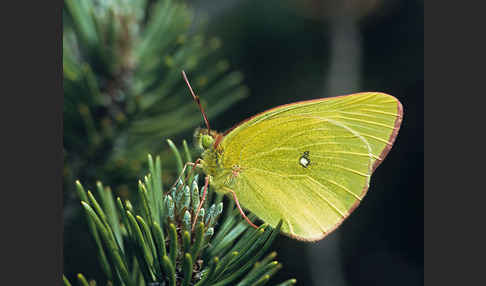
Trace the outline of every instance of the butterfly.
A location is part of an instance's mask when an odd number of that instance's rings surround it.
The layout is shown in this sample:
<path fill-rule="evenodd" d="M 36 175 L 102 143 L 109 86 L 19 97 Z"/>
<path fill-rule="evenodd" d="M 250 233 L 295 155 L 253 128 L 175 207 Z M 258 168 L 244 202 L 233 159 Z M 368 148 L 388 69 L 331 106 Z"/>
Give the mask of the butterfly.
<path fill-rule="evenodd" d="M 305 241 L 315 241 L 320 240 L 337 228 L 356 208 L 366 194 L 369 187 L 371 175 L 387 156 L 397 136 L 403 117 L 403 105 L 393 96 L 379 92 L 364 92 L 341 96 L 303 101 L 282 105 L 260 113 L 242 122 L 224 133 L 211 130 L 205 113 L 185 74 L 181 72 L 193 98 L 199 106 L 206 125 L 206 129 L 198 129 L 195 137 L 197 144 L 203 151 L 199 159 L 186 165 L 200 168 L 206 174 L 202 204 L 210 184 L 215 191 L 230 195 L 234 200 L 244 219 L 252 226 L 257 227 L 245 214 L 242 208 L 248 210 L 263 221 L 274 227 L 282 220 L 281 232 L 292 238 Z"/>

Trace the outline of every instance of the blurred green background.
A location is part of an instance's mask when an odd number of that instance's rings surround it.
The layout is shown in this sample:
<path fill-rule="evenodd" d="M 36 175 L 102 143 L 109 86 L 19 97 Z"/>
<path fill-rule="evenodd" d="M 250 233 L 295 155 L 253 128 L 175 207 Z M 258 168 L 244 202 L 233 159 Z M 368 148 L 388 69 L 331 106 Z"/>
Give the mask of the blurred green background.
<path fill-rule="evenodd" d="M 199 31 L 201 23 L 207 25 L 207 37 L 217 36 L 222 44 L 215 53 L 229 63 L 228 73 L 234 70 L 242 72 L 241 81 L 225 91 L 229 94 L 238 90 L 240 85 L 247 86 L 247 92 L 211 115 L 211 127 L 223 131 L 252 115 L 278 105 L 308 99 L 338 95 L 362 91 L 382 91 L 393 95 L 401 101 L 404 107 L 404 120 L 395 145 L 384 162 L 373 175 L 370 190 L 360 206 L 340 228 L 320 242 L 314 243 L 299 242 L 280 236 L 272 248 L 278 251 L 278 257 L 285 267 L 274 277 L 275 282 L 295 277 L 300 285 L 422 285 L 424 276 L 423 263 L 423 123 L 424 70 L 423 65 L 424 28 L 423 1 L 375 0 L 352 1 L 274 0 L 261 1 L 247 0 L 198 0 L 186 2 L 197 11 L 189 31 Z M 83 272 L 93 278 L 101 277 L 89 235 L 83 234 L 82 220 L 76 215 L 77 203 L 72 207 L 72 196 L 65 193 L 64 266 L 65 274 Z M 136 182 L 136 178 L 145 168 L 142 163 L 139 169 L 130 171 L 129 178 L 123 176 L 128 173 L 118 165 L 111 166 L 118 172 L 97 172 L 94 168 L 82 178 L 87 185 L 94 185 L 97 178 L 113 187 Z M 192 140 L 192 125 L 176 133 L 161 136 L 145 152 L 165 152 L 165 138 Z M 194 105 L 179 79 L 180 91 L 175 94 L 180 102 Z M 199 75 L 213 71 L 217 68 L 214 60 L 199 70 Z M 188 107 L 187 114 L 194 114 L 194 126 L 200 117 L 196 107 Z M 65 114 L 64 125 L 64 136 L 80 126 L 67 125 Z M 217 95 L 206 107 L 209 113 L 223 95 Z M 77 174 L 66 175 L 65 190 L 69 192 L 69 180 Z M 196 87 L 196 92 L 204 97 L 204 87 Z M 94 158 L 80 157 L 78 163 Z M 96 167 L 97 160 L 88 165 Z M 161 78 L 167 74 L 161 71 Z"/>

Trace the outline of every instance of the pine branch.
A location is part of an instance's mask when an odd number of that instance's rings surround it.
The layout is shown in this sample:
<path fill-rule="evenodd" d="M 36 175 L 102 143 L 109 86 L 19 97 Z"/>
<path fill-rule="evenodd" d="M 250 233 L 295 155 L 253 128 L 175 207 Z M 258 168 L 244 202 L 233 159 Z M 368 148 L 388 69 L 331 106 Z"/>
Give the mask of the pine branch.
<path fill-rule="evenodd" d="M 209 191 L 207 199 L 196 218 L 196 211 L 202 198 L 202 188 L 199 184 L 199 174 L 194 175 L 192 180 L 185 182 L 180 179 L 174 187 L 165 192 L 161 178 L 162 171 L 160 157 L 153 158 L 148 154 L 148 162 L 150 173 L 138 182 L 138 190 L 135 204 L 128 200 L 113 197 L 111 189 L 98 182 L 96 195 L 85 189 L 79 181 L 75 182 L 79 197 L 87 219 L 90 231 L 98 247 L 98 255 L 109 285 L 178 285 L 212 286 L 235 285 L 241 286 L 252 285 L 264 285 L 283 266 L 275 260 L 276 252 L 264 256 L 280 230 L 281 222 L 275 229 L 265 224 L 254 230 L 240 215 L 232 200 L 226 201 L 221 194 Z M 90 285 L 82 274 L 78 274 L 78 285 Z M 291 285 L 296 283 L 294 278 L 277 285 Z M 180 151 L 173 145 L 174 156 L 182 158 Z M 68 279 L 63 275 L 64 285 L 71 285 Z"/>
<path fill-rule="evenodd" d="M 180 75 L 182 68 L 191 75 L 194 86 L 207 109 L 209 118 L 216 116 L 247 95 L 247 88 L 242 85 L 243 78 L 241 73 L 231 70 L 229 63 L 217 54 L 222 43 L 216 38 L 207 38 L 204 34 L 204 26 L 193 28 L 194 10 L 182 2 L 174 0 L 146 1 L 66 0 L 63 21 L 64 129 L 65 179 L 68 187 L 74 179 L 93 180 L 100 177 L 109 183 L 127 183 L 139 176 L 146 151 L 162 154 L 165 162 L 173 159 L 162 151 L 164 138 L 188 132 L 200 124 L 200 113 L 190 98 Z"/>

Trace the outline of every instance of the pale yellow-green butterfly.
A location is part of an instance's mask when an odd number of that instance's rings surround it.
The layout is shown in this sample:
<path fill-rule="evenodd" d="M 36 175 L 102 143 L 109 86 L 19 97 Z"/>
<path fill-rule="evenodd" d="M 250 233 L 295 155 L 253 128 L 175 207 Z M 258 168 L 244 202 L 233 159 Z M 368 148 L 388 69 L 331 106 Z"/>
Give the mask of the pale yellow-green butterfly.
<path fill-rule="evenodd" d="M 393 96 L 378 92 L 365 92 L 342 96 L 304 101 L 278 106 L 250 118 L 223 134 L 211 130 L 206 116 L 183 71 L 183 76 L 194 99 L 200 107 L 207 129 L 200 129 L 196 136 L 198 144 L 204 149 L 200 159 L 185 166 L 201 167 L 206 176 L 203 198 L 205 198 L 208 184 L 212 185 L 216 191 L 232 195 L 242 215 L 252 226 L 256 227 L 246 216 L 239 204 L 273 227 L 283 220 L 281 231 L 292 238 L 305 241 L 313 241 L 320 240 L 337 228 L 351 213 L 357 207 L 369 188 L 370 176 L 391 149 L 399 130 L 402 119 L 403 109 L 401 103 Z"/>

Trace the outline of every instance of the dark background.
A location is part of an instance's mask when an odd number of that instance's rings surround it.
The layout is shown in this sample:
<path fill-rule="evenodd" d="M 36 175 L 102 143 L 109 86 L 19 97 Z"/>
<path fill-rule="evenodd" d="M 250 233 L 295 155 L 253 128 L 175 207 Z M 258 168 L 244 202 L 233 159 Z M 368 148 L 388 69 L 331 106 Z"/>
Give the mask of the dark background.
<path fill-rule="evenodd" d="M 424 273 L 423 255 L 424 219 L 423 189 L 424 179 L 423 147 L 424 45 L 424 12 L 423 1 L 258 1 L 220 0 L 216 1 L 194 1 L 202 15 L 207 15 L 211 33 L 222 38 L 224 54 L 236 68 L 242 70 L 252 95 L 210 123 L 213 127 L 222 131 L 252 115 L 278 105 L 308 99 L 338 95 L 362 91 L 382 91 L 393 95 L 401 101 L 404 107 L 404 119 L 394 147 L 372 177 L 370 190 L 359 207 L 339 229 L 318 243 L 302 243 L 281 236 L 273 246 L 284 267 L 272 281 L 281 281 L 289 277 L 296 277 L 300 285 L 423 285 Z"/>

